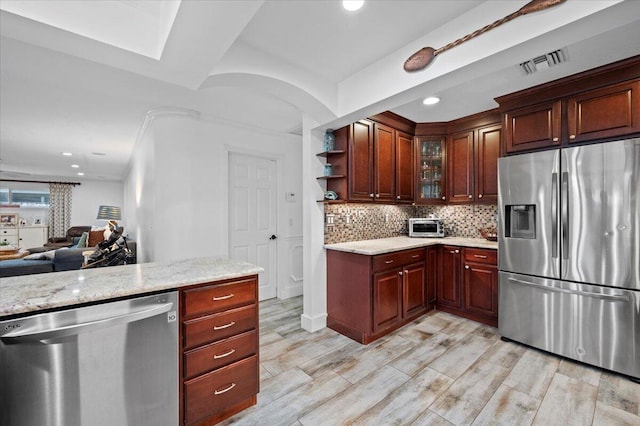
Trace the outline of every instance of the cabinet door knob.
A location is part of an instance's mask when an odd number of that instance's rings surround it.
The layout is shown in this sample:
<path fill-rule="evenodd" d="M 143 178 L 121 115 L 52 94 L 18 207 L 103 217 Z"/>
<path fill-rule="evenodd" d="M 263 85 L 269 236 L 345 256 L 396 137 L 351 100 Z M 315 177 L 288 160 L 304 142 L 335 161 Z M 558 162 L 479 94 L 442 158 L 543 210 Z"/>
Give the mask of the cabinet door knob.
<path fill-rule="evenodd" d="M 552 139 L 554 143 L 555 142 L 556 142 L 560 139 L 557 137 L 555 137 Z"/>
<path fill-rule="evenodd" d="M 467 265 L 465 265 L 465 269 L 469 269 L 469 266 Z"/>
<path fill-rule="evenodd" d="M 484 195 L 480 194 L 479 193 L 478 198 L 482 198 L 483 196 Z"/>
<path fill-rule="evenodd" d="M 370 198 L 373 198 L 374 196 L 373 192 L 372 194 L 371 192 L 369 195 Z"/>
<path fill-rule="evenodd" d="M 396 198 L 397 198 L 398 200 L 402 197 L 398 195 Z"/>
<path fill-rule="evenodd" d="M 442 196 L 442 200 L 446 200 L 446 197 L 444 196 Z"/>
<path fill-rule="evenodd" d="M 399 270 L 398 275 L 402 276 L 404 274 L 402 273 L 404 272 L 400 271 Z"/>
<path fill-rule="evenodd" d="M 457 248 L 455 251 L 456 254 L 460 252 Z"/>
<path fill-rule="evenodd" d="M 379 198 L 380 196 L 380 195 L 378 192 L 376 195 L 376 198 Z"/>
<path fill-rule="evenodd" d="M 569 139 L 575 139 L 576 137 L 576 135 L 571 135 L 570 134 Z"/>
<path fill-rule="evenodd" d="M 468 198 L 471 199 L 473 198 L 473 195 L 469 195 Z"/>

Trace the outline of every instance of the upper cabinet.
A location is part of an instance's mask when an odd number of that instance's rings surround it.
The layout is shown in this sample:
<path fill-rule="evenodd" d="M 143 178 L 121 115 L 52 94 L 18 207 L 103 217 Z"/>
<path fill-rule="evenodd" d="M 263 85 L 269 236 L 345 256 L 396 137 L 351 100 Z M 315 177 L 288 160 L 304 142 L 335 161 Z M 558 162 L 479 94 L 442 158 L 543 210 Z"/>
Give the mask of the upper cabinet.
<path fill-rule="evenodd" d="M 498 159 L 500 156 L 501 148 L 502 126 L 498 125 L 492 125 L 483 127 L 477 130 L 477 137 L 475 149 L 476 160 L 475 177 L 476 182 L 474 195 L 475 201 L 486 203 L 497 203 L 498 199 Z"/>
<path fill-rule="evenodd" d="M 374 164 L 373 170 L 374 178 L 374 185 L 372 189 L 375 201 L 387 202 L 391 202 L 395 201 L 396 173 L 396 147 L 395 130 L 388 126 L 374 122 L 374 158 L 373 156 Z"/>
<path fill-rule="evenodd" d="M 416 137 L 417 145 L 417 152 L 416 156 L 417 160 L 417 182 L 415 199 L 417 204 L 440 204 L 446 202 L 445 182 L 446 178 L 445 171 L 444 157 L 446 137 L 442 136 L 430 137 Z"/>
<path fill-rule="evenodd" d="M 374 198 L 374 178 L 373 159 L 374 153 L 373 122 L 366 120 L 361 120 L 350 125 L 350 136 L 348 145 L 349 149 L 348 184 L 349 189 L 347 198 L 351 201 L 372 201 Z"/>
<path fill-rule="evenodd" d="M 640 131 L 640 80 L 636 80 L 614 85 L 580 94 L 567 99 L 567 112 L 568 142 L 573 143 L 634 133 Z"/>
<path fill-rule="evenodd" d="M 466 131 L 449 135 L 446 146 L 447 158 L 447 182 L 448 202 L 453 203 L 465 203 L 473 200 L 474 184 L 474 131 Z"/>
<path fill-rule="evenodd" d="M 414 139 L 412 135 L 401 131 L 396 131 L 396 162 L 395 166 L 396 176 L 396 188 L 395 186 L 396 201 L 400 203 L 410 203 L 414 201 L 415 176 L 414 147 Z"/>
<path fill-rule="evenodd" d="M 565 146 L 581 143 L 590 143 L 619 137 L 640 134 L 640 55 L 631 58 L 508 95 L 496 98 L 503 116 L 505 150 L 507 154 L 516 154 L 521 152 Z"/>

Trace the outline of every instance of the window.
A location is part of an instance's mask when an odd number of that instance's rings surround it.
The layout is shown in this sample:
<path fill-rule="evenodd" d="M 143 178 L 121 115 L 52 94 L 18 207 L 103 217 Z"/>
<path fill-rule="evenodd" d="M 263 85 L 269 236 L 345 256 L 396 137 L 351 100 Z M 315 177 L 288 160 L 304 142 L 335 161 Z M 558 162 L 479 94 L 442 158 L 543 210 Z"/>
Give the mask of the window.
<path fill-rule="evenodd" d="M 30 190 L 14 189 L 10 190 L 6 189 L 0 189 L 0 204 L 5 205 L 18 205 L 22 207 L 49 207 L 49 192 L 41 190 Z"/>

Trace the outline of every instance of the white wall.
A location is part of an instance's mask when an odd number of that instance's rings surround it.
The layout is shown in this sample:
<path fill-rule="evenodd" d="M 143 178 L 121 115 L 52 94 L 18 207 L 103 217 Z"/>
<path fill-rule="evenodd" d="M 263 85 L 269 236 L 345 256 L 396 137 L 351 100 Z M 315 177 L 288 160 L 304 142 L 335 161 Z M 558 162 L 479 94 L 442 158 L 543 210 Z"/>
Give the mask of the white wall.
<path fill-rule="evenodd" d="M 75 186 L 73 190 L 73 196 L 71 220 L 71 226 L 80 226 L 93 225 L 102 226 L 106 224 L 106 221 L 96 219 L 99 206 L 104 205 L 123 207 L 123 183 L 111 181 L 83 181 L 80 186 Z M 124 222 L 120 224 L 126 226 Z"/>
<path fill-rule="evenodd" d="M 228 223 L 227 218 L 228 156 L 230 152 L 241 152 L 275 159 L 278 166 L 277 208 L 278 212 L 278 297 L 285 298 L 302 294 L 302 229 L 301 136 L 268 132 L 185 116 L 162 115 L 150 120 L 135 149 L 125 183 L 125 220 L 138 243 L 138 262 L 167 261 L 192 257 L 228 255 Z M 297 201 L 288 203 L 285 199 L 285 191 L 298 194 Z"/>

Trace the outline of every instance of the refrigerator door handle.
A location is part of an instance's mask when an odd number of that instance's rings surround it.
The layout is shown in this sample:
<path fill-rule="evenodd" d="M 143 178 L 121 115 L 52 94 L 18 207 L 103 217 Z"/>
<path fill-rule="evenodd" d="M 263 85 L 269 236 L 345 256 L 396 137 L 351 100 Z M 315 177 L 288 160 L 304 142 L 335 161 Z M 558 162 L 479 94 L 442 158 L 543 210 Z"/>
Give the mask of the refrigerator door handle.
<path fill-rule="evenodd" d="M 561 225 L 562 247 L 562 251 L 563 259 L 569 259 L 569 230 L 568 226 L 569 210 L 569 191 L 568 172 L 563 172 L 562 175 L 561 202 Z"/>
<path fill-rule="evenodd" d="M 554 287 L 530 282 L 513 278 L 508 278 L 509 281 L 518 284 L 533 287 L 545 291 L 564 293 L 600 299 L 615 302 L 619 301 L 626 302 L 631 302 L 628 296 L 609 295 L 597 293 L 577 291 Z"/>
<path fill-rule="evenodd" d="M 551 210 L 552 232 L 552 258 L 557 258 L 558 256 L 557 250 L 558 242 L 558 233 L 557 224 L 558 216 L 557 195 L 558 177 L 558 173 L 554 172 L 552 175 L 552 191 Z"/>

